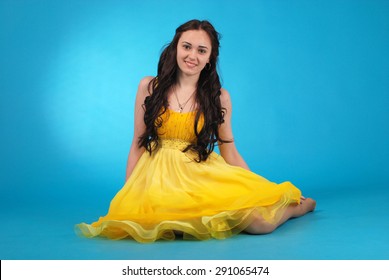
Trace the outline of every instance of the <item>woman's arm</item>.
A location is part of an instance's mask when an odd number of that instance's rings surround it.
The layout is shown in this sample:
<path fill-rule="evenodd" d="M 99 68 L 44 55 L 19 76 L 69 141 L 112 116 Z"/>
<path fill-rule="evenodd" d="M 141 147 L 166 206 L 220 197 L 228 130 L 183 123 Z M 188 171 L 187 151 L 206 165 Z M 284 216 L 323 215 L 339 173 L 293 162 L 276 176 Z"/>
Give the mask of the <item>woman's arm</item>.
<path fill-rule="evenodd" d="M 146 128 L 144 121 L 144 109 L 142 106 L 146 97 L 150 94 L 148 88 L 149 83 L 153 77 L 145 77 L 140 81 L 137 92 L 136 97 L 134 113 L 134 133 L 132 142 L 128 157 L 127 163 L 126 174 L 125 180 L 127 181 L 140 157 L 143 153 L 145 149 L 143 147 L 139 147 L 138 142 L 139 138 L 144 132 Z"/>
<path fill-rule="evenodd" d="M 250 170 L 248 166 L 242 157 L 239 153 L 235 145 L 233 136 L 231 123 L 232 107 L 231 101 L 229 93 L 225 90 L 221 88 L 221 94 L 220 99 L 222 108 L 226 110 L 224 117 L 224 123 L 220 125 L 219 130 L 219 136 L 222 140 L 233 141 L 229 143 L 219 143 L 219 149 L 221 155 L 228 164 L 236 166 L 239 166 L 248 170 Z"/>

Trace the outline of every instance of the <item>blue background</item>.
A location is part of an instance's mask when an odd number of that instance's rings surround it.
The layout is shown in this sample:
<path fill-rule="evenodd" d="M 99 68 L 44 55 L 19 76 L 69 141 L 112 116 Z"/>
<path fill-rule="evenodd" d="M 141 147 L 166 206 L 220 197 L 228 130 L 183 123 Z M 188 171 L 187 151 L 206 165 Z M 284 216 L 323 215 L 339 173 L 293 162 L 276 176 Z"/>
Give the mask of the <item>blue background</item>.
<path fill-rule="evenodd" d="M 115 258 L 119 255 L 77 255 L 76 250 L 63 248 L 54 252 L 41 249 L 71 240 L 80 247 L 91 241 L 73 239 L 72 225 L 83 221 L 90 222 L 104 214 L 112 197 L 123 186 L 126 162 L 133 131 L 133 109 L 138 82 L 142 77 L 155 74 L 162 47 L 172 39 L 176 27 L 193 18 L 210 20 L 222 35 L 219 70 L 223 86 L 230 92 L 233 102 L 233 128 L 237 146 L 252 170 L 275 182 L 292 181 L 308 196 L 319 198 L 317 217 L 328 211 L 328 220 L 339 219 L 337 226 L 351 217 L 358 223 L 362 214 L 370 222 L 376 218 L 381 229 L 389 229 L 387 218 L 374 216 L 388 211 L 389 144 L 389 1 L 183 1 L 75 1 L 1 0 L 0 5 L 0 123 L 1 130 L 0 187 L 1 216 L 3 221 L 1 258 Z M 318 255 L 303 255 L 299 258 L 386 258 L 389 254 L 382 251 L 382 241 L 388 241 L 387 233 L 383 235 L 377 233 L 381 238 L 374 252 L 356 254 L 351 244 L 349 254 L 339 255 L 332 251 Z M 267 256 L 273 258 L 298 258 L 292 254 Z M 328 230 L 320 222 L 311 217 L 318 226 L 317 231 Z M 244 242 L 248 236 L 236 237 L 237 242 Z M 42 251 L 34 250 L 37 243 Z"/>

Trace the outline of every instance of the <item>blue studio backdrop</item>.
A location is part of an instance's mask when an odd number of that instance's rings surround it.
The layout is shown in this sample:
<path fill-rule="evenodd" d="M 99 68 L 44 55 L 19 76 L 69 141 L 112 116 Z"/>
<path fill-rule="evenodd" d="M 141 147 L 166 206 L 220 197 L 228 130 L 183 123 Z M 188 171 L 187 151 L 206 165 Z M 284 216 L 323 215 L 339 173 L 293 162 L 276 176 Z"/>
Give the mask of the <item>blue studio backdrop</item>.
<path fill-rule="evenodd" d="M 387 187 L 389 176 L 388 160 L 389 154 L 389 1 L 302 1 L 223 1 L 175 0 L 157 1 L 88 1 L 0 0 L 0 125 L 1 131 L 0 188 L 2 215 L 21 213 L 27 208 L 29 213 L 51 211 L 66 216 L 64 209 L 75 208 L 79 210 L 79 222 L 102 215 L 112 197 L 123 186 L 127 156 L 133 135 L 133 109 L 137 87 L 142 76 L 155 75 L 161 48 L 173 38 L 175 28 L 193 18 L 210 20 L 222 35 L 220 52 L 219 71 L 223 86 L 230 92 L 233 104 L 233 130 L 238 149 L 253 171 L 275 182 L 292 181 L 308 196 L 327 191 L 346 194 L 357 189 L 379 190 Z"/>

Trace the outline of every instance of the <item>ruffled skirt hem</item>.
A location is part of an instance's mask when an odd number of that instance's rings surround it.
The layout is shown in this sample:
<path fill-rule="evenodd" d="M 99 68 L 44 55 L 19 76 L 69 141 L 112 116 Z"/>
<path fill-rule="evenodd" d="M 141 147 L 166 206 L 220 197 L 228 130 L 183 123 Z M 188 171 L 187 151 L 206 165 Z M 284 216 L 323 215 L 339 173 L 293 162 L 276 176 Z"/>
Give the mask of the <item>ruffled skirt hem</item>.
<path fill-rule="evenodd" d="M 258 215 L 264 218 L 264 221 L 275 224 L 281 219 L 286 207 L 280 208 L 275 211 L 266 207 L 257 207 L 255 208 L 233 211 L 225 211 L 212 216 L 207 216 L 195 218 L 191 218 L 187 220 L 167 220 L 152 224 L 140 223 L 128 220 L 100 220 L 92 224 L 81 223 L 76 225 L 75 230 L 78 235 L 90 238 L 97 237 L 104 237 L 114 240 L 118 240 L 126 238 L 133 239 L 138 242 L 143 243 L 155 242 L 157 240 L 173 240 L 182 235 L 182 239 L 187 240 L 207 240 L 212 238 L 219 239 L 226 239 L 238 234 L 246 229 Z"/>

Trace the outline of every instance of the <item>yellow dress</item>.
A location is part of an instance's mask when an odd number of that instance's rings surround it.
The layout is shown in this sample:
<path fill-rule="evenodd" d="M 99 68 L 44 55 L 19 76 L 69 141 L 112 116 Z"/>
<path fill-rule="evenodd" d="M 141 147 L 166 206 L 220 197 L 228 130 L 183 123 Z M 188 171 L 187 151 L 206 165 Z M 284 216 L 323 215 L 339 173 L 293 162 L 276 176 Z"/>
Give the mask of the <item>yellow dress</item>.
<path fill-rule="evenodd" d="M 221 156 L 213 152 L 205 162 L 198 163 L 193 160 L 196 155 L 192 152 L 183 153 L 182 150 L 191 142 L 195 141 L 194 126 L 194 112 L 180 113 L 168 109 L 163 116 L 163 124 L 159 131 L 161 147 L 151 155 L 147 152 L 143 153 L 129 178 L 123 187 L 116 195 L 111 202 L 108 213 L 92 224 L 83 223 L 76 225 L 77 232 L 86 237 L 92 237 L 101 236 L 113 239 L 132 238 L 139 242 L 152 242 L 158 239 L 174 240 L 176 232 L 183 232 L 183 239 L 196 239 L 203 240 L 211 238 L 224 239 L 242 231 L 248 226 L 254 213 L 259 214 L 267 221 L 271 223 L 278 222 L 287 206 L 292 203 L 300 203 L 301 192 L 288 181 L 278 185 L 248 170 L 227 164 Z M 200 119 L 199 125 L 203 124 Z"/>

